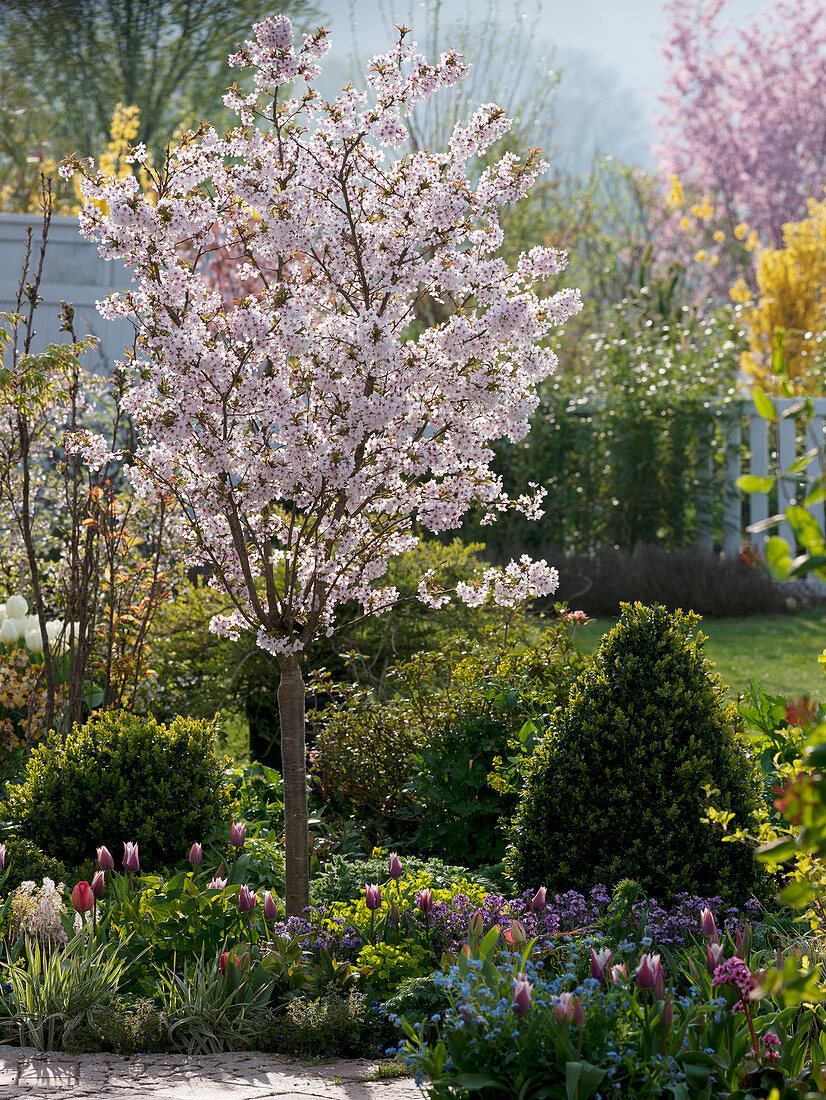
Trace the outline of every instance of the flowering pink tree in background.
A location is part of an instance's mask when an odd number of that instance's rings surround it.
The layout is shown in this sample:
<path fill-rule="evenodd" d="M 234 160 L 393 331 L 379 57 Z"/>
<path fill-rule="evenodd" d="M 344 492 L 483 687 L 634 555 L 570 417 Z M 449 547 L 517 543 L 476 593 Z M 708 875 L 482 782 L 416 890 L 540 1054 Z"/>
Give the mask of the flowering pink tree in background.
<path fill-rule="evenodd" d="M 132 316 L 138 330 L 128 403 L 141 436 L 138 482 L 168 488 L 184 506 L 193 563 L 210 567 L 211 583 L 228 593 L 235 610 L 213 622 L 215 631 L 232 636 L 249 629 L 280 664 L 279 702 L 284 776 L 288 913 L 298 913 L 309 901 L 302 657 L 315 636 L 333 633 L 337 607 L 356 600 L 367 615 L 388 610 L 400 596 L 394 588 L 378 584 L 391 557 L 415 546 L 414 523 L 434 533 L 457 528 L 468 508 L 482 507 L 491 522 L 509 507 L 538 515 L 542 491 L 508 501 L 490 467 L 492 440 L 523 438 L 537 403 L 536 385 L 552 372 L 556 358 L 539 342 L 580 307 L 578 291 L 564 290 L 544 299 L 533 290 L 563 269 L 566 255 L 552 248 L 531 248 L 512 269 L 496 254 L 503 238 L 497 213 L 523 196 L 546 166 L 538 151 L 504 157 L 472 183 L 465 166 L 506 132 L 510 123 L 491 103 L 453 131 L 447 153 L 398 153 L 408 135 L 402 119 L 419 102 L 462 79 L 467 69 L 454 51 L 430 66 L 404 39 L 371 63 L 366 94 L 349 87 L 327 104 L 313 87 L 328 46 L 323 30 L 295 45 L 289 19 L 265 19 L 230 63 L 253 70 L 255 90 L 247 95 L 235 88 L 225 97 L 240 123 L 223 137 L 207 126 L 183 138 L 156 179 L 157 199 L 146 198 L 135 179 L 106 178 L 87 161 L 65 167 L 83 174 L 82 233 L 100 242 L 101 254 L 133 267 L 137 287 L 101 305 L 105 317 Z M 491 599 L 503 606 L 556 589 L 556 573 L 544 563 L 523 558 L 502 571 L 490 569 L 478 585 L 459 585 L 458 596 L 475 605 Z M 258 288 L 231 301 L 216 290 L 207 267 L 216 246 L 237 263 L 237 284 Z M 428 328 L 411 327 L 417 299 L 426 293 L 448 303 L 447 319 Z M 423 576 L 417 595 L 428 606 L 439 607 L 448 597 Z M 301 81 L 307 89 L 290 99 L 283 89 Z"/>
<path fill-rule="evenodd" d="M 664 5 L 670 21 L 662 50 L 669 68 L 662 100 L 666 112 L 660 119 L 661 143 L 657 151 L 662 172 L 710 198 L 722 223 L 731 231 L 739 222 L 747 222 L 765 245 L 782 246 L 782 224 L 806 215 L 806 198 L 821 198 L 826 180 L 826 8 L 821 0 L 775 0 L 769 11 L 758 14 L 743 28 L 734 29 L 723 17 L 726 0 L 670 0 Z"/>

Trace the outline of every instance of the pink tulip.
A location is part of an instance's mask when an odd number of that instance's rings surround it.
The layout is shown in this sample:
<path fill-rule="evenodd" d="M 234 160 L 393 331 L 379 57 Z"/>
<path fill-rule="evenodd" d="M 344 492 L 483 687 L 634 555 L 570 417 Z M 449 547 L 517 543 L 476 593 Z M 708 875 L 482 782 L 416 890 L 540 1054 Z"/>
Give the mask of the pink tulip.
<path fill-rule="evenodd" d="M 519 975 L 514 987 L 512 1007 L 516 1015 L 521 1016 L 525 1015 L 530 1011 L 533 987 L 527 980 L 527 976 L 524 973 Z"/>
<path fill-rule="evenodd" d="M 365 885 L 365 897 L 366 905 L 369 910 L 375 910 L 379 908 L 381 904 L 381 890 L 378 884 Z"/>
<path fill-rule="evenodd" d="M 533 897 L 530 902 L 530 907 L 532 912 L 542 912 L 546 906 L 546 895 L 547 891 L 545 886 L 541 886 Z"/>
<path fill-rule="evenodd" d="M 652 989 L 658 998 L 665 995 L 664 975 L 660 954 L 650 954 L 642 953 L 635 975 L 637 984 L 640 989 Z"/>
<path fill-rule="evenodd" d="M 257 896 L 255 892 L 251 892 L 246 884 L 241 887 L 238 899 L 238 908 L 239 912 L 244 913 L 250 912 L 255 908 L 257 900 Z"/>
<path fill-rule="evenodd" d="M 707 958 L 707 972 L 712 976 L 723 958 L 724 945 L 712 943 L 707 946 L 706 952 Z"/>
<path fill-rule="evenodd" d="M 72 904 L 77 912 L 82 914 L 90 911 L 94 908 L 95 898 L 91 886 L 87 881 L 81 881 L 76 884 L 71 893 Z"/>
<path fill-rule="evenodd" d="M 96 851 L 98 866 L 102 871 L 113 870 L 114 868 L 114 861 L 112 856 L 107 847 L 101 845 Z"/>
<path fill-rule="evenodd" d="M 5 867 L 7 853 L 7 849 L 5 844 L 0 844 L 0 871 L 2 871 Z"/>
<path fill-rule="evenodd" d="M 400 860 L 396 852 L 391 852 L 389 858 L 389 877 L 396 880 L 401 878 L 404 874 L 403 868 Z"/>
<path fill-rule="evenodd" d="M 580 1029 L 584 1027 L 585 1021 L 585 1014 L 584 1007 L 579 997 L 576 997 L 574 1004 L 573 1021 L 575 1026 Z"/>
<path fill-rule="evenodd" d="M 415 900 L 417 906 L 426 916 L 430 913 L 435 905 L 431 888 L 426 888 L 416 893 Z"/>
<path fill-rule="evenodd" d="M 196 842 L 192 844 L 189 852 L 188 859 L 193 868 L 202 864 L 203 858 L 202 843 Z"/>
<path fill-rule="evenodd" d="M 93 894 L 96 899 L 99 899 L 103 896 L 105 888 L 105 873 L 101 870 L 94 873 L 91 883 L 91 887 Z"/>
<path fill-rule="evenodd" d="M 265 921 L 272 922 L 277 921 L 278 915 L 278 911 L 277 904 L 270 891 L 267 891 L 264 896 L 264 904 L 263 908 Z"/>
<path fill-rule="evenodd" d="M 216 876 L 209 882 L 207 889 L 211 889 L 224 890 L 227 885 L 227 879 Z"/>
<path fill-rule="evenodd" d="M 670 992 L 665 999 L 661 1016 L 661 1025 L 664 1031 L 666 1031 L 670 1028 L 673 1021 L 673 1006 Z"/>
<path fill-rule="evenodd" d="M 553 1011 L 555 1020 L 560 1023 L 566 1022 L 569 1023 L 573 1020 L 574 1012 L 574 1002 L 575 998 L 573 993 L 567 992 L 559 995 L 558 1001 L 554 1006 Z"/>
<path fill-rule="evenodd" d="M 232 823 L 230 831 L 230 844 L 239 849 L 243 847 L 245 840 L 245 824 L 241 823 Z"/>
<path fill-rule="evenodd" d="M 509 934 L 506 934 L 506 940 L 514 946 L 517 947 L 521 946 L 526 942 L 527 938 L 526 930 L 524 924 L 517 919 L 513 919 L 510 926 Z"/>
<path fill-rule="evenodd" d="M 138 843 L 128 842 L 124 842 L 124 854 L 122 863 L 124 868 L 127 872 L 136 873 L 140 871 L 139 854 L 139 848 Z"/>
<path fill-rule="evenodd" d="M 615 983 L 619 982 L 620 979 L 627 980 L 629 976 L 627 967 L 625 963 L 611 965 L 610 972 L 611 981 Z"/>
<path fill-rule="evenodd" d="M 473 940 L 480 940 L 484 933 L 484 915 L 482 909 L 477 909 L 470 918 L 469 925 L 469 935 Z"/>
<path fill-rule="evenodd" d="M 712 939 L 717 943 L 717 930 L 713 914 L 710 909 L 706 907 L 702 910 L 700 919 L 701 933 L 705 938 Z"/>
<path fill-rule="evenodd" d="M 230 952 L 224 952 L 221 956 L 219 964 L 219 968 L 222 975 L 225 975 L 230 958 Z M 240 966 L 240 960 L 237 955 L 233 955 L 233 963 L 236 968 Z"/>
<path fill-rule="evenodd" d="M 608 971 L 612 960 L 612 951 L 606 948 L 602 948 L 596 954 L 592 947 L 590 953 L 590 962 L 591 976 L 600 981 L 606 980 Z"/>

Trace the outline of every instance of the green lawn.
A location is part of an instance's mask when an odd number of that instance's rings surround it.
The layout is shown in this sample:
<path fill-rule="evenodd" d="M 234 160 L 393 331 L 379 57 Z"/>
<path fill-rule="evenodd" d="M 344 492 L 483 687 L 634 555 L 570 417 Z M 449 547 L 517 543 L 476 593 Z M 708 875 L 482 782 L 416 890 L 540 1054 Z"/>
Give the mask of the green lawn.
<path fill-rule="evenodd" d="M 703 620 L 701 630 L 708 637 L 706 652 L 733 693 L 745 691 L 749 680 L 759 680 L 769 692 L 790 695 L 808 694 L 817 699 L 826 699 L 826 676 L 817 659 L 826 646 L 826 609 L 787 615 L 756 616 L 745 618 Z M 578 633 L 578 640 L 585 652 L 594 652 L 603 634 L 614 625 L 611 620 L 596 619 Z"/>

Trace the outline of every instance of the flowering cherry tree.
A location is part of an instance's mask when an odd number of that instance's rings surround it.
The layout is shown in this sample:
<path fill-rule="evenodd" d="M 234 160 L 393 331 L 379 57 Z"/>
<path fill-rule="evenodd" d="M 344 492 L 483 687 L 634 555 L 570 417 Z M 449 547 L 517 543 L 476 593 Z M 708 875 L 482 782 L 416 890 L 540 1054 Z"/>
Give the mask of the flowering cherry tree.
<path fill-rule="evenodd" d="M 466 510 L 480 506 L 491 523 L 510 507 L 540 516 L 542 489 L 509 501 L 489 467 L 494 439 L 522 439 L 537 403 L 535 386 L 552 372 L 556 358 L 540 341 L 581 306 L 578 292 L 569 289 L 542 298 L 536 290 L 563 270 L 566 254 L 551 248 L 531 248 L 512 269 L 500 257 L 499 210 L 521 198 L 547 166 L 538 151 L 506 156 L 472 182 L 466 165 L 505 133 L 510 125 L 500 108 L 488 103 L 452 132 L 447 153 L 399 153 L 408 136 L 403 119 L 419 102 L 462 79 L 468 69 L 453 50 L 429 65 L 401 33 L 396 46 L 371 62 L 366 93 L 347 87 L 330 103 L 313 88 L 328 44 L 323 29 L 295 44 L 288 18 L 265 18 L 230 63 L 253 71 L 254 90 L 247 95 L 234 86 L 225 99 L 240 119 L 223 137 L 206 125 L 184 137 L 155 179 L 155 197 L 144 196 L 136 179 L 107 178 L 88 161 L 74 161 L 62 170 L 82 174 L 81 232 L 100 243 L 101 254 L 133 267 L 137 286 L 100 304 L 104 317 L 131 317 L 138 329 L 128 404 L 141 436 L 136 478 L 141 485 L 163 485 L 181 502 L 188 526 L 192 563 L 210 567 L 211 583 L 226 591 L 235 609 L 213 621 L 214 631 L 232 636 L 249 629 L 280 664 L 279 702 L 284 776 L 288 912 L 298 913 L 309 900 L 302 657 L 315 636 L 334 632 L 336 608 L 356 600 L 366 615 L 390 609 L 401 594 L 380 581 L 391 558 L 415 545 L 414 522 L 435 533 L 458 527 Z M 457 596 L 475 605 L 491 599 L 503 605 L 556 590 L 556 570 L 525 557 L 502 570 L 488 569 L 477 585 L 458 585 Z M 211 253 L 218 250 L 236 266 L 238 297 L 222 296 L 209 275 Z M 423 329 L 413 323 L 417 299 L 427 293 L 447 303 L 447 320 Z M 422 603 L 436 608 L 450 598 L 425 575 L 417 591 Z"/>
<path fill-rule="evenodd" d="M 746 220 L 765 245 L 782 246 L 782 224 L 805 217 L 807 198 L 821 198 L 826 175 L 826 9 L 820 0 L 776 0 L 737 31 L 723 16 L 728 0 L 670 0 L 664 5 L 669 21 L 662 51 L 669 69 L 667 89 L 660 97 L 665 110 L 660 120 L 661 142 L 658 152 L 660 170 L 711 198 L 721 225 L 729 230 Z"/>

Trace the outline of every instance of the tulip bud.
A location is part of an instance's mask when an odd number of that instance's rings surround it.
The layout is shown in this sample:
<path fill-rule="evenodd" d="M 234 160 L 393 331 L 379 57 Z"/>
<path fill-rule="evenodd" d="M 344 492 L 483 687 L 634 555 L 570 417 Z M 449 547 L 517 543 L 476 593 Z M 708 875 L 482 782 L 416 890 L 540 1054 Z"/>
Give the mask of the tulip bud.
<path fill-rule="evenodd" d="M 573 1020 L 574 1012 L 574 993 L 567 992 L 559 995 L 558 1001 L 554 1006 L 553 1012 L 555 1020 L 560 1023 L 566 1022 L 569 1023 Z"/>
<path fill-rule="evenodd" d="M 73 889 L 71 895 L 72 904 L 77 912 L 82 914 L 88 912 L 93 908 L 95 899 L 92 889 L 89 883 L 85 881 L 80 881 Z"/>
<path fill-rule="evenodd" d="M 661 980 L 662 970 L 661 959 L 660 955 L 642 953 L 635 975 L 637 984 L 640 989 L 656 989 L 660 980 L 664 983 L 664 975 Z"/>
<path fill-rule="evenodd" d="M 103 896 L 105 888 L 105 873 L 99 869 L 98 871 L 94 873 L 91 883 L 91 889 L 93 894 L 96 899 L 99 899 Z"/>
<path fill-rule="evenodd" d="M 219 964 L 221 974 L 224 975 L 230 960 L 230 952 L 224 952 L 221 956 Z M 233 955 L 233 964 L 236 968 L 240 966 L 240 960 L 237 955 Z"/>
<path fill-rule="evenodd" d="M 747 920 L 742 929 L 738 929 L 735 940 L 735 953 L 739 958 L 744 959 L 750 948 L 751 944 L 751 927 Z"/>
<path fill-rule="evenodd" d="M 255 908 L 257 899 L 256 893 L 250 891 L 247 885 L 242 885 L 238 899 L 238 908 L 239 912 L 244 913 L 250 912 Z"/>
<path fill-rule="evenodd" d="M 707 972 L 712 976 L 722 960 L 724 950 L 723 945 L 711 943 L 707 947 L 706 956 L 707 954 Z"/>
<path fill-rule="evenodd" d="M 417 907 L 426 915 L 430 913 L 435 905 L 431 888 L 426 888 L 416 893 L 415 900 Z"/>
<path fill-rule="evenodd" d="M 124 868 L 127 872 L 136 873 L 140 871 L 139 854 L 139 848 L 138 843 L 128 842 L 124 842 L 124 854 L 122 863 Z"/>
<path fill-rule="evenodd" d="M 6 604 L 6 616 L 10 619 L 18 620 L 24 618 L 28 612 L 28 603 L 22 596 L 14 595 L 9 598 Z"/>
<path fill-rule="evenodd" d="M 107 847 L 103 846 L 96 849 L 97 860 L 99 868 L 103 871 L 112 870 L 114 869 L 114 861 L 112 856 Z"/>
<path fill-rule="evenodd" d="M 6 844 L 0 844 L 0 871 L 2 871 L 5 867 L 7 853 Z"/>
<path fill-rule="evenodd" d="M 514 986 L 512 1007 L 515 1014 L 519 1016 L 525 1015 L 530 1011 L 533 987 L 527 980 L 527 976 L 521 973 Z"/>
<path fill-rule="evenodd" d="M 542 912 L 546 906 L 546 895 L 547 891 L 545 886 L 541 886 L 533 897 L 530 902 L 530 907 L 532 912 Z"/>
<path fill-rule="evenodd" d="M 381 904 L 381 889 L 377 884 L 365 885 L 365 897 L 366 905 L 369 910 L 375 910 L 379 908 Z"/>
<path fill-rule="evenodd" d="M 188 859 L 193 868 L 200 865 L 203 859 L 202 843 L 196 842 L 192 844 L 189 852 Z"/>
<path fill-rule="evenodd" d="M 673 1006 L 670 992 L 665 999 L 661 1016 L 661 1025 L 664 1031 L 666 1031 L 670 1028 L 673 1021 Z"/>
<path fill-rule="evenodd" d="M 263 908 L 265 921 L 272 922 L 277 921 L 278 913 L 277 904 L 270 891 L 267 891 L 264 896 L 264 904 Z"/>
<path fill-rule="evenodd" d="M 388 919 L 389 925 L 394 928 L 398 928 L 400 923 L 400 914 L 397 906 L 395 900 L 391 902 L 390 913 Z"/>
<path fill-rule="evenodd" d="M 516 919 L 513 919 L 510 927 L 510 942 L 517 947 L 521 946 L 527 941 L 527 934 L 523 923 Z"/>
<path fill-rule="evenodd" d="M 590 960 L 591 976 L 600 981 L 605 980 L 612 960 L 612 951 L 606 948 L 602 948 L 596 954 L 591 947 L 590 956 Z"/>
<path fill-rule="evenodd" d="M 470 918 L 469 923 L 469 937 L 477 941 L 480 940 L 484 933 L 484 915 L 482 909 L 477 909 Z"/>
<path fill-rule="evenodd" d="M 585 1010 L 579 997 L 576 997 L 574 1004 L 573 1021 L 576 1027 L 580 1029 L 584 1027 L 585 1021 Z"/>
<path fill-rule="evenodd" d="M 713 914 L 708 907 L 702 909 L 700 920 L 701 932 L 702 936 L 709 939 L 714 939 L 717 943 L 717 930 Z"/>
<path fill-rule="evenodd" d="M 627 980 L 629 975 L 626 964 L 624 963 L 612 965 L 610 971 L 610 975 L 612 982 L 617 983 L 620 979 Z"/>
<path fill-rule="evenodd" d="M 230 831 L 230 844 L 239 849 L 243 847 L 245 840 L 245 824 L 241 823 L 232 823 Z"/>
<path fill-rule="evenodd" d="M 389 877 L 393 879 L 400 879 L 404 874 L 402 865 L 396 852 L 391 852 L 389 858 Z"/>

